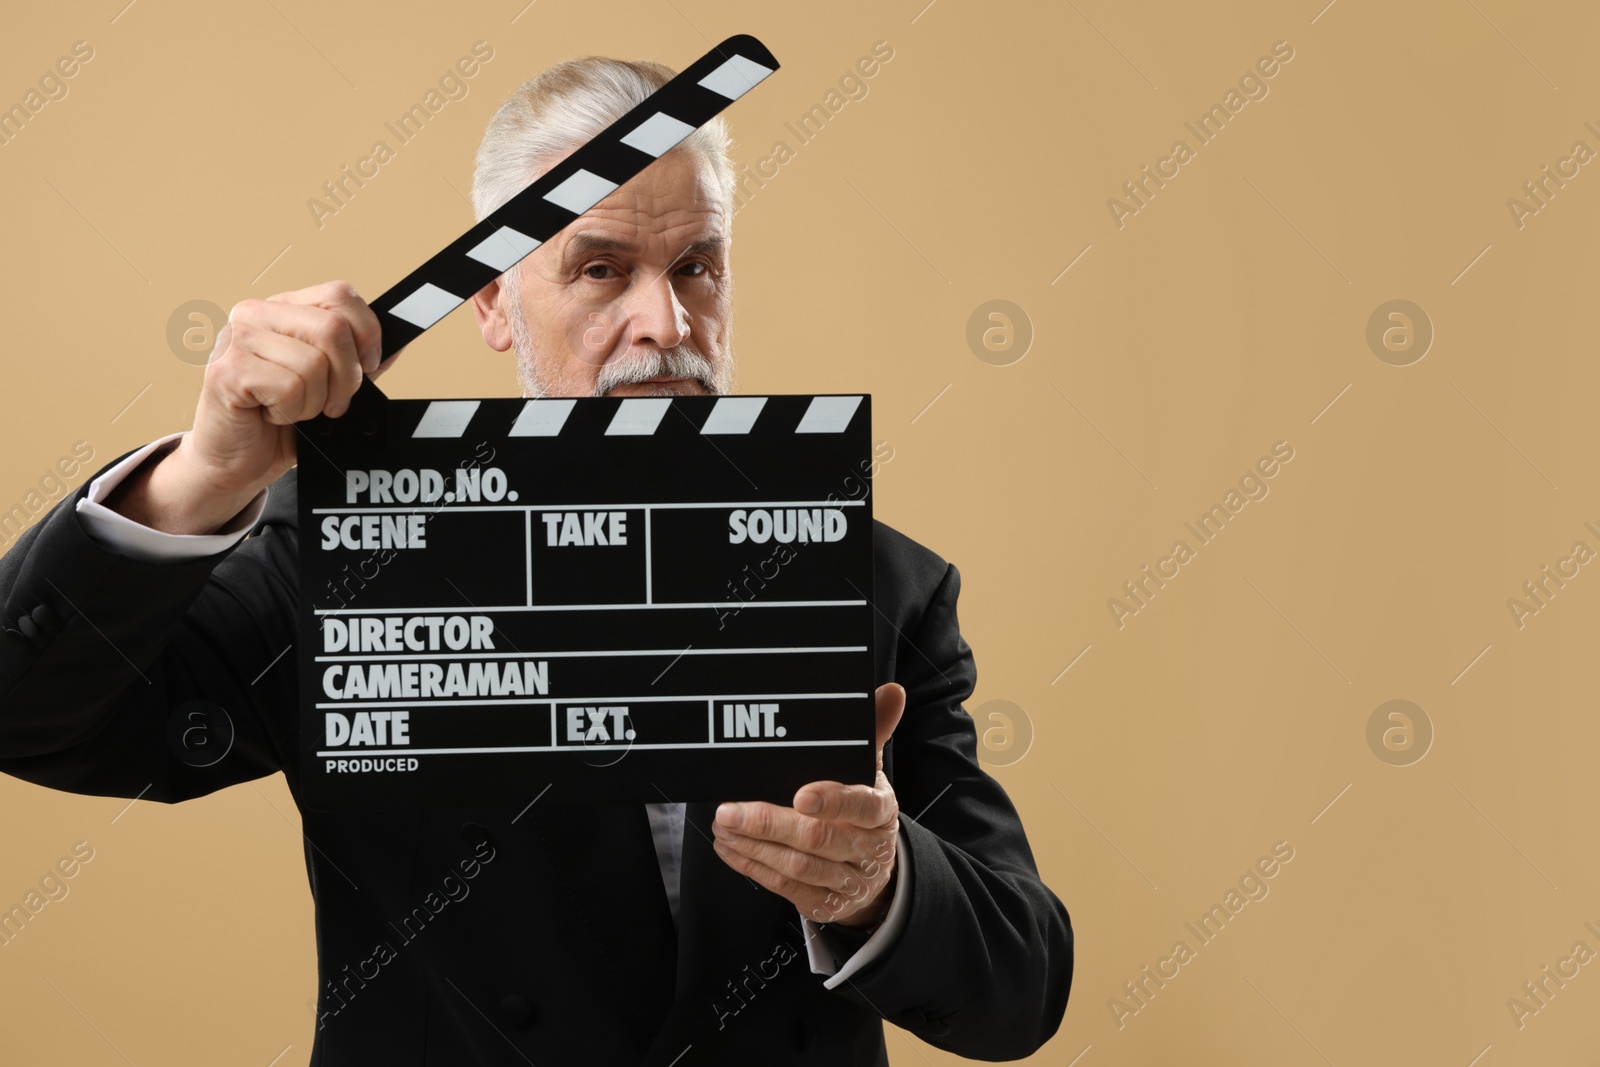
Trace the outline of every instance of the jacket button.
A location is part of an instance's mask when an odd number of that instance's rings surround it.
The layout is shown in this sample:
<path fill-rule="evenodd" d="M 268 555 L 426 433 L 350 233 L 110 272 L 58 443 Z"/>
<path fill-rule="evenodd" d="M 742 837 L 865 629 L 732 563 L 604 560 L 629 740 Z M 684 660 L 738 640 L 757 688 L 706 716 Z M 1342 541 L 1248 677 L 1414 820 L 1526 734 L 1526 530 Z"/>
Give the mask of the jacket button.
<path fill-rule="evenodd" d="M 42 632 L 29 613 L 17 616 L 16 627 L 29 642 L 37 643 L 42 636 Z"/>
<path fill-rule="evenodd" d="M 536 1012 L 531 1002 L 525 997 L 519 994 L 511 993 L 502 997 L 499 1005 L 502 1016 L 509 1023 L 520 1028 L 530 1025 L 534 1020 Z"/>
<path fill-rule="evenodd" d="M 462 838 L 470 844 L 479 844 L 490 841 L 490 835 L 486 826 L 480 823 L 470 821 L 463 824 L 461 830 Z"/>
<path fill-rule="evenodd" d="M 54 610 L 46 603 L 41 602 L 31 612 L 32 619 L 43 629 L 48 632 L 53 632 L 58 628 L 59 620 Z"/>

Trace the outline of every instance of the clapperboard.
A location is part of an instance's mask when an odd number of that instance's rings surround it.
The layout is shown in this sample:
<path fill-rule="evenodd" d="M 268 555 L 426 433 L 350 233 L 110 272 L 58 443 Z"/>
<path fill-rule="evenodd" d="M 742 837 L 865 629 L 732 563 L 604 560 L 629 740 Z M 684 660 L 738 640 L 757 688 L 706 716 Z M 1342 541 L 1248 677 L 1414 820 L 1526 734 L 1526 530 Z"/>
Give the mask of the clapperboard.
<path fill-rule="evenodd" d="M 549 785 L 557 802 L 761 799 L 787 804 L 801 784 L 819 779 L 870 783 L 875 778 L 870 396 L 812 395 L 392 400 L 366 380 L 341 418 L 303 422 L 298 477 L 300 590 L 301 760 L 303 801 L 314 810 L 525 804 Z M 779 67 L 755 38 L 737 35 L 721 44 L 375 301 L 385 356 L 392 354 Z"/>

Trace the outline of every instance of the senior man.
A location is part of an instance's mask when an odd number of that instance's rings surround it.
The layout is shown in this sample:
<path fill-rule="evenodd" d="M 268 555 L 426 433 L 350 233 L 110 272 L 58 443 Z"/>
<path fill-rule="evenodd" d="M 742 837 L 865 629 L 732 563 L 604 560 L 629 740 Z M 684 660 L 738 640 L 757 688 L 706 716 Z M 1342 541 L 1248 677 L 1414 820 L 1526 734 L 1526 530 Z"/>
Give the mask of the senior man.
<path fill-rule="evenodd" d="M 801 787 L 790 806 L 761 802 L 386 810 L 302 813 L 320 974 L 312 1064 L 887 1064 L 883 1019 L 941 1048 L 986 1060 L 1022 1058 L 1053 1036 L 1066 1009 L 1074 945 L 1067 910 L 1040 879 L 1022 825 L 1003 788 L 977 764 L 974 724 L 960 703 L 975 687 L 975 661 L 957 626 L 958 570 L 883 522 L 874 524 L 878 773 L 874 786 L 823 781 Z M 363 376 L 381 374 L 378 320 L 348 283 L 334 282 L 235 305 L 207 367 L 193 425 L 116 459 L 22 536 L 0 562 L 0 772 L 78 793 L 178 802 L 281 770 L 299 801 L 296 657 L 281 655 L 294 641 L 296 594 L 295 423 L 345 411 Z M 730 241 L 735 179 L 721 118 L 702 127 L 471 299 L 486 344 L 514 354 L 524 396 L 722 395 L 732 390 Z M 584 56 L 523 84 L 493 116 L 478 151 L 473 202 L 480 219 L 673 77 L 663 65 Z M 224 757 L 198 759 L 168 739 L 194 709 L 224 709 L 234 735 Z"/>

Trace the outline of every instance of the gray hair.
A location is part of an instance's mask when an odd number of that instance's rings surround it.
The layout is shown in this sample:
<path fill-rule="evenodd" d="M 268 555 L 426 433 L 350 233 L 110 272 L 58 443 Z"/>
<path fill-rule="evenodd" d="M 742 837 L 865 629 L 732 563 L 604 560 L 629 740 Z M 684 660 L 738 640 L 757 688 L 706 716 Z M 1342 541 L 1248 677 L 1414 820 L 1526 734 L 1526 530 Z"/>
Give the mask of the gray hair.
<path fill-rule="evenodd" d="M 521 85 L 502 103 L 488 123 L 476 155 L 472 202 L 478 221 L 483 219 L 556 163 L 557 158 L 591 139 L 677 74 L 671 67 L 653 61 L 629 61 L 597 56 L 584 56 L 559 63 Z M 730 156 L 731 141 L 725 120 L 720 115 L 698 128 L 670 151 L 686 149 L 700 152 L 710 161 L 722 198 L 726 217 L 731 221 L 737 180 Z M 516 265 L 506 273 L 515 282 Z"/>

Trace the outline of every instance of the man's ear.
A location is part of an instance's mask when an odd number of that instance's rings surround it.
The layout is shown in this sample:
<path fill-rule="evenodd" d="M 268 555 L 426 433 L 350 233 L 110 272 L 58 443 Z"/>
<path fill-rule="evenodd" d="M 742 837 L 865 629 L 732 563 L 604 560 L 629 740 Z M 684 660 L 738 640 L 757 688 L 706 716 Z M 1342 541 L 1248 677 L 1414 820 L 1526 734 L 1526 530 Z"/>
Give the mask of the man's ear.
<path fill-rule="evenodd" d="M 509 292 L 503 276 L 489 283 L 471 297 L 473 313 L 486 344 L 495 351 L 504 352 L 512 347 L 511 325 L 504 309 L 504 300 L 517 298 L 517 294 Z"/>

